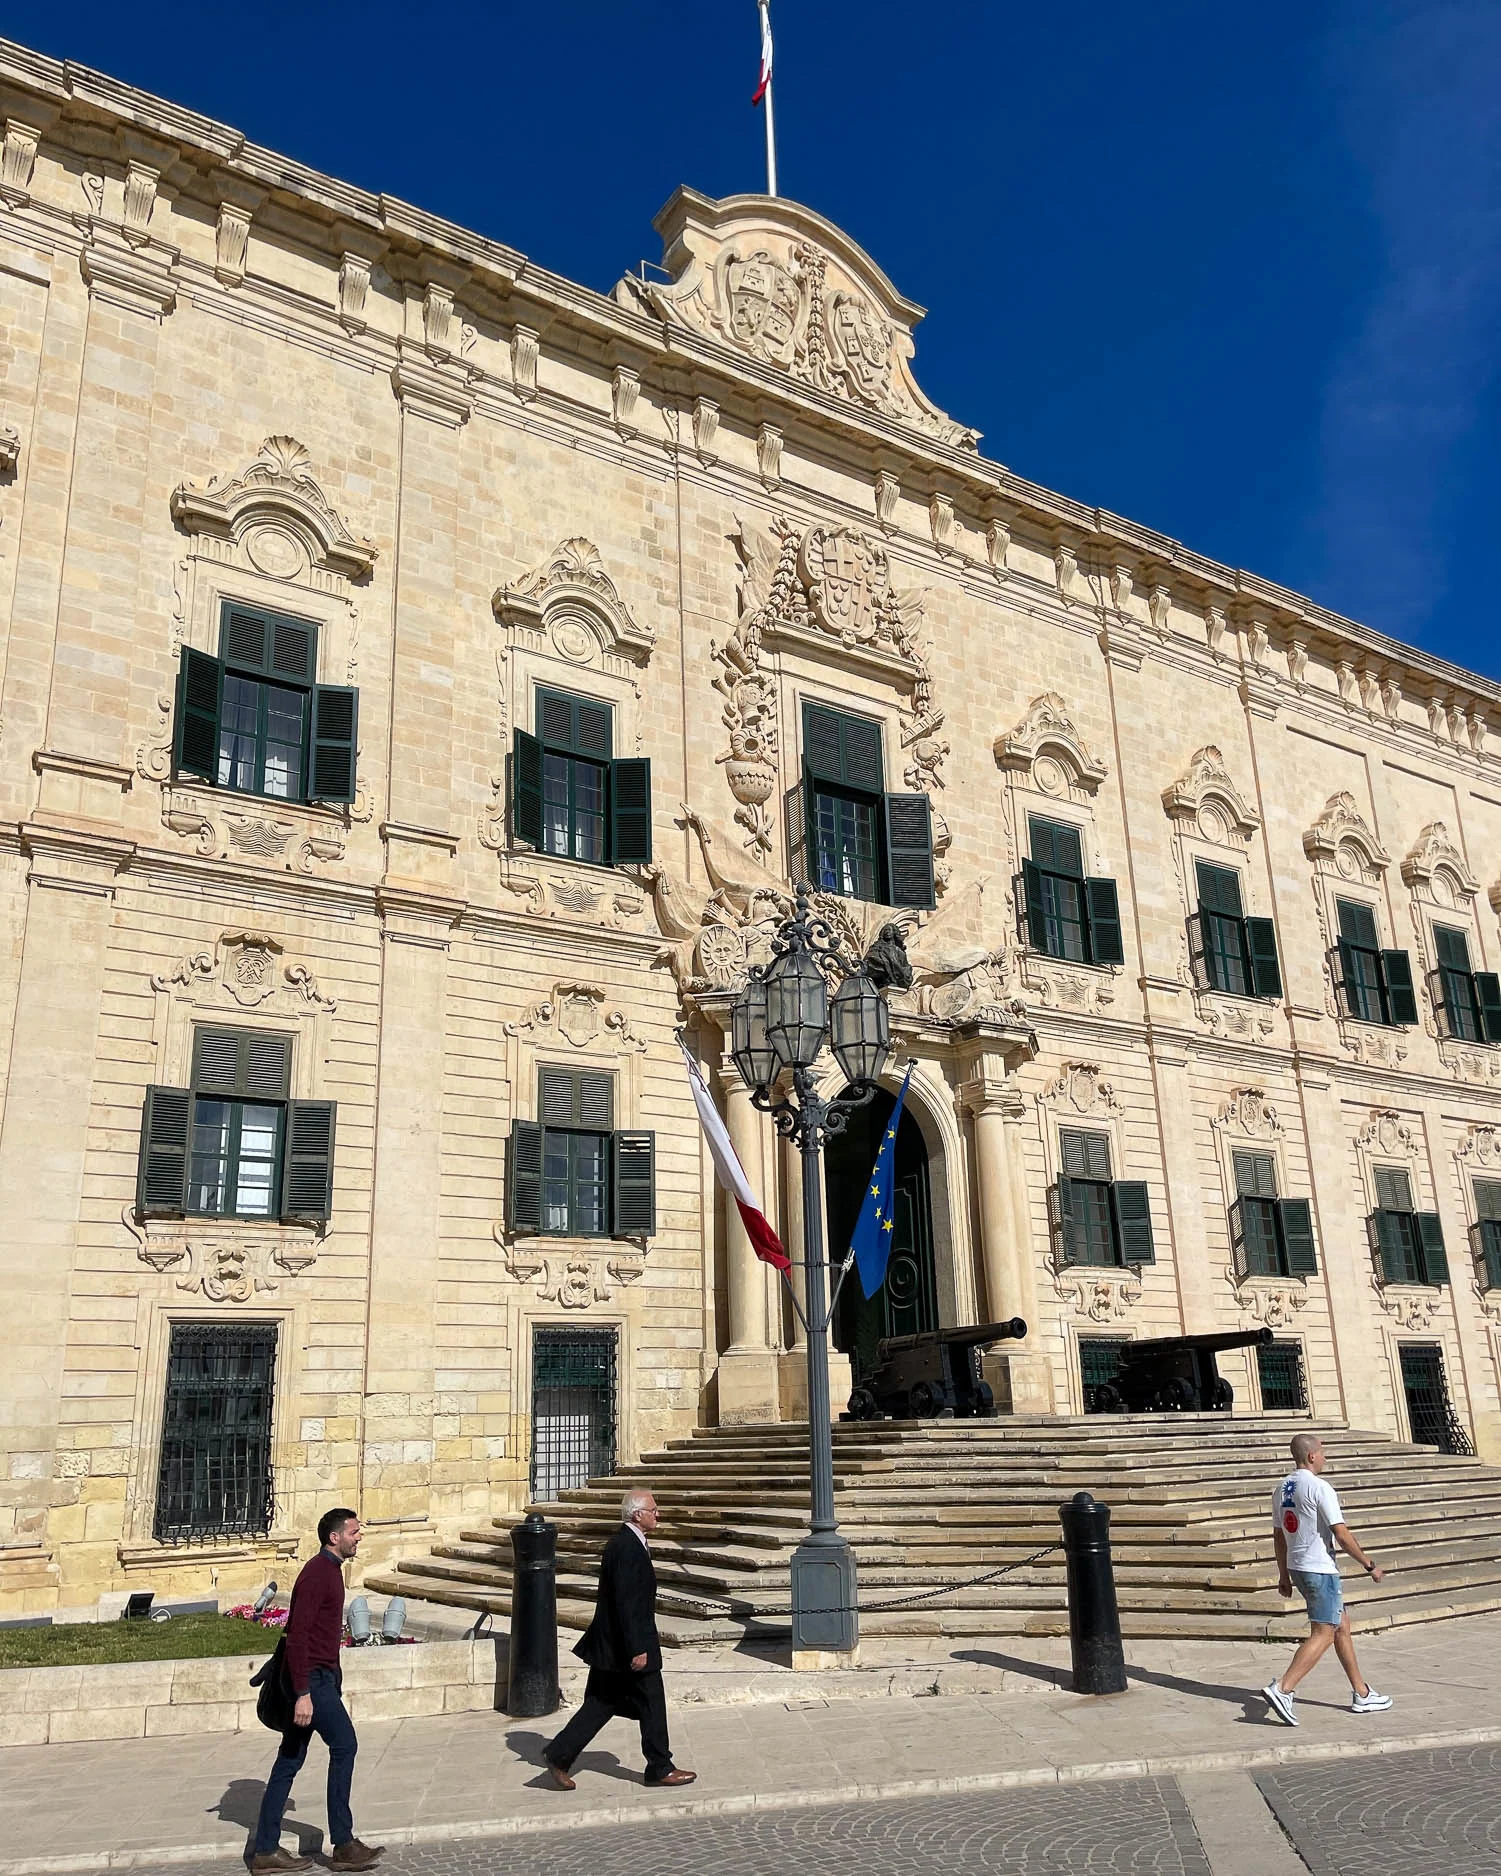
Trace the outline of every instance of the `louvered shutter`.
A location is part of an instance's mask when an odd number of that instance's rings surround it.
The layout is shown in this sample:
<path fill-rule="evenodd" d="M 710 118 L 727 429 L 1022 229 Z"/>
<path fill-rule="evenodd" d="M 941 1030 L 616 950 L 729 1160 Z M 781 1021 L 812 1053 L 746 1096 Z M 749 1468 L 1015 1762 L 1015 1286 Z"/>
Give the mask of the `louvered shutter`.
<path fill-rule="evenodd" d="M 1147 1184 L 1137 1181 L 1120 1181 L 1111 1186 L 1111 1201 L 1116 1230 L 1118 1256 L 1120 1264 L 1135 1266 L 1156 1263 Z"/>
<path fill-rule="evenodd" d="M 173 768 L 177 776 L 192 776 L 213 784 L 218 774 L 219 710 L 222 667 L 218 659 L 186 646 L 181 651 L 174 722 Z"/>
<path fill-rule="evenodd" d="M 837 782 L 845 780 L 840 716 L 836 712 L 809 704 L 804 711 L 804 758 L 807 769 L 817 778 Z"/>
<path fill-rule="evenodd" d="M 1318 1274 L 1317 1252 L 1309 1201 L 1301 1198 L 1289 1198 L 1275 1201 L 1288 1275 L 1311 1276 Z"/>
<path fill-rule="evenodd" d="M 313 692 L 311 781 L 309 799 L 327 803 L 350 803 L 355 796 L 358 691 L 351 687 L 319 685 Z"/>
<path fill-rule="evenodd" d="M 1233 1268 L 1237 1277 L 1244 1278 L 1250 1274 L 1251 1264 L 1247 1230 L 1247 1221 L 1244 1197 L 1237 1197 L 1230 1206 L 1229 1215 Z"/>
<path fill-rule="evenodd" d="M 1389 949 L 1380 952 L 1382 975 L 1386 989 L 1390 1022 L 1397 1025 L 1414 1025 L 1419 1020 L 1410 958 L 1407 950 Z"/>
<path fill-rule="evenodd" d="M 1042 871 L 1034 860 L 1024 860 L 1021 874 L 1016 879 L 1018 902 L 1021 913 L 1021 934 L 1023 941 L 1039 951 L 1046 952 L 1046 920 Z"/>
<path fill-rule="evenodd" d="M 586 757 L 603 762 L 608 760 L 612 753 L 612 712 L 610 706 L 587 699 L 574 699 L 573 746 L 578 753 Z"/>
<path fill-rule="evenodd" d="M 1202 989 L 1217 989 L 1218 985 L 1214 958 L 1207 947 L 1205 929 L 1206 920 L 1202 914 L 1189 914 L 1187 921 L 1190 961 L 1195 984 Z"/>
<path fill-rule="evenodd" d="M 540 851 L 543 839 L 543 746 L 539 740 L 518 728 L 514 733 L 511 763 L 511 824 L 513 837 Z"/>
<path fill-rule="evenodd" d="M 1441 1219 L 1436 1212 L 1424 1212 L 1416 1214 L 1416 1219 L 1423 1259 L 1423 1278 L 1428 1284 L 1441 1285 L 1449 1283 L 1449 1273 Z"/>
<path fill-rule="evenodd" d="M 1081 1264 L 1087 1260 L 1087 1242 L 1083 1223 L 1073 1189 L 1075 1182 L 1066 1174 L 1060 1176 L 1048 1194 L 1058 1260 L 1061 1266 Z"/>
<path fill-rule="evenodd" d="M 614 1108 L 614 1077 L 608 1074 L 580 1073 L 575 1078 L 577 1124 L 584 1129 L 603 1132 L 612 1128 Z"/>
<path fill-rule="evenodd" d="M 506 1178 L 507 1217 L 510 1230 L 520 1234 L 537 1234 L 541 1231 L 542 1207 L 543 1126 L 536 1122 L 513 1119 L 507 1151 Z"/>
<path fill-rule="evenodd" d="M 539 1074 L 539 1106 L 540 1118 L 545 1125 L 567 1128 L 576 1123 L 577 1093 L 574 1072 L 543 1065 Z"/>
<path fill-rule="evenodd" d="M 1268 918 L 1248 917 L 1243 921 L 1250 963 L 1253 995 L 1260 998 L 1281 998 L 1283 989 L 1273 922 Z"/>
<path fill-rule="evenodd" d="M 1337 905 L 1340 934 L 1343 939 L 1354 945 L 1373 950 L 1378 948 L 1378 936 L 1374 912 L 1369 906 L 1346 900 L 1338 900 Z"/>
<path fill-rule="evenodd" d="M 548 1127 L 573 1128 L 597 1132 L 610 1132 L 613 1126 L 614 1078 L 611 1074 L 575 1071 L 544 1064 L 539 1070 L 539 1107 L 541 1121 Z"/>
<path fill-rule="evenodd" d="M 1124 964 L 1123 941 L 1116 884 L 1113 879 L 1091 877 L 1085 881 L 1088 916 L 1088 936 L 1090 960 L 1096 964 Z"/>
<path fill-rule="evenodd" d="M 1487 1043 L 1501 1044 L 1501 976 L 1495 973 L 1481 972 L 1474 975 L 1474 983 L 1476 995 L 1479 1005 L 1483 1038 Z"/>
<path fill-rule="evenodd" d="M 1482 1217 L 1471 1228 L 1471 1241 L 1479 1267 L 1481 1288 L 1488 1291 L 1501 1289 L 1501 1220 L 1493 1217 Z"/>
<path fill-rule="evenodd" d="M 239 669 L 265 675 L 269 667 L 268 637 L 269 623 L 268 615 L 253 609 L 227 605 L 221 619 L 221 655 L 225 661 Z"/>
<path fill-rule="evenodd" d="M 1029 844 L 1033 861 L 1044 869 L 1077 878 L 1084 877 L 1080 831 L 1070 825 L 1029 817 Z"/>
<path fill-rule="evenodd" d="M 1241 1195 L 1273 1199 L 1277 1196 L 1276 1164 L 1275 1155 L 1258 1153 L 1234 1152 L 1233 1163 L 1237 1190 Z"/>
<path fill-rule="evenodd" d="M 1069 1177 L 1105 1182 L 1111 1178 L 1109 1137 L 1104 1133 L 1080 1129 L 1060 1129 L 1060 1148 L 1063 1170 Z"/>
<path fill-rule="evenodd" d="M 1467 934 L 1461 930 L 1435 925 L 1433 931 L 1437 960 L 1441 967 L 1467 972 L 1471 969 Z"/>
<path fill-rule="evenodd" d="M 1414 1209 L 1409 1176 L 1403 1168 L 1381 1165 L 1374 1168 L 1374 1179 L 1379 1208 L 1395 1212 L 1410 1212 Z"/>
<path fill-rule="evenodd" d="M 811 789 L 802 781 L 788 791 L 784 799 L 784 809 L 788 878 L 791 883 L 811 882 L 811 869 L 814 846 L 810 825 L 811 803 Z"/>
<path fill-rule="evenodd" d="M 311 685 L 316 675 L 316 629 L 305 624 L 273 615 L 270 621 L 270 658 L 268 670 L 270 676 L 303 685 Z"/>
<path fill-rule="evenodd" d="M 195 1030 L 192 1079 L 196 1093 L 255 1101 L 284 1100 L 289 1092 L 292 1040 L 289 1036 L 258 1031 L 200 1027 Z"/>
<path fill-rule="evenodd" d="M 543 743 L 570 750 L 573 746 L 574 724 L 573 700 L 559 692 L 539 691 L 537 699 L 537 735 Z"/>
<path fill-rule="evenodd" d="M 294 1100 L 288 1103 L 284 1157 L 282 1214 L 284 1218 L 323 1223 L 331 1216 L 334 1149 L 337 1103 L 318 1100 Z"/>
<path fill-rule="evenodd" d="M 873 794 L 883 792 L 885 780 L 881 728 L 879 724 L 860 718 L 846 717 L 841 720 L 844 747 L 843 778 L 849 787 Z"/>
<path fill-rule="evenodd" d="M 1342 935 L 1329 953 L 1337 997 L 1346 1014 L 1360 1021 L 1362 1016 L 1357 997 L 1356 984 L 1357 980 L 1352 944 Z"/>
<path fill-rule="evenodd" d="M 885 829 L 889 904 L 904 908 L 932 909 L 935 905 L 930 800 L 925 794 L 886 794 L 885 799 Z"/>
<path fill-rule="evenodd" d="M 1478 1217 L 1482 1220 L 1501 1224 L 1501 1181 L 1476 1180 L 1473 1187 Z"/>
<path fill-rule="evenodd" d="M 199 1027 L 194 1033 L 192 1080 L 194 1089 L 201 1093 L 231 1098 L 240 1094 L 241 1032 Z"/>
<path fill-rule="evenodd" d="M 181 1214 L 185 1211 L 192 1104 L 190 1090 L 154 1085 L 146 1088 L 139 1148 L 136 1210 L 141 1216 Z"/>
<path fill-rule="evenodd" d="M 613 1195 L 612 1228 L 615 1236 L 651 1236 L 656 1230 L 654 1161 L 655 1132 L 622 1130 L 614 1133 L 612 1143 Z"/>
<path fill-rule="evenodd" d="M 1416 1282 L 1417 1274 L 1404 1226 L 1411 1218 L 1411 1213 L 1379 1209 L 1371 1215 L 1372 1238 L 1381 1265 L 1383 1280 L 1390 1283 Z"/>
<path fill-rule="evenodd" d="M 1199 905 L 1202 910 L 1236 918 L 1242 916 L 1242 904 L 1239 873 L 1234 869 L 1217 866 L 1199 861 L 1196 866 Z"/>
<path fill-rule="evenodd" d="M 610 793 L 610 863 L 615 864 L 648 864 L 652 857 L 652 824 L 650 762 L 647 758 L 618 759 L 611 764 Z"/>
<path fill-rule="evenodd" d="M 310 687 L 315 679 L 317 628 L 308 623 L 246 606 L 227 604 L 222 615 L 220 651 L 225 663 L 237 669 L 293 685 Z"/>

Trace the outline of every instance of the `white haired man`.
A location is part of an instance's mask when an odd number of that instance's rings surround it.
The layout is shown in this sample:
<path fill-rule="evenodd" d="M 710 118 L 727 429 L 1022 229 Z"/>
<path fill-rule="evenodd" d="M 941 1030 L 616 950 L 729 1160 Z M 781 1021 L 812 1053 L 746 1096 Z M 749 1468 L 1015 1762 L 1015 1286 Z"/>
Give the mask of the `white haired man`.
<path fill-rule="evenodd" d="M 1335 1545 L 1355 1558 L 1375 1583 L 1385 1575 L 1364 1550 L 1347 1525 L 1334 1489 L 1321 1477 L 1327 1461 L 1321 1439 L 1314 1433 L 1299 1433 L 1290 1443 L 1296 1469 L 1278 1487 L 1273 1506 L 1274 1537 L 1281 1596 L 1291 1597 L 1295 1585 L 1305 1600 L 1311 1632 L 1298 1648 L 1288 1669 L 1262 1690 L 1275 1717 L 1288 1726 L 1298 1725 L 1294 1690 L 1332 1645 L 1352 1687 L 1351 1712 L 1363 1715 L 1391 1708 L 1393 1699 L 1374 1690 L 1363 1677 L 1357 1661 L 1335 1555 Z"/>
<path fill-rule="evenodd" d="M 562 1790 L 576 1789 L 570 1766 L 612 1717 L 632 1718 L 639 1724 L 648 1785 L 679 1786 L 694 1782 L 695 1772 L 674 1768 L 670 1750 L 660 1642 L 655 1620 L 656 1579 L 648 1541 L 659 1520 L 655 1498 L 649 1490 L 631 1490 L 622 1501 L 622 1526 L 608 1542 L 602 1556 L 595 1615 L 573 1652 L 589 1664 L 584 1704 L 545 1750 L 545 1761 L 554 1783 Z"/>

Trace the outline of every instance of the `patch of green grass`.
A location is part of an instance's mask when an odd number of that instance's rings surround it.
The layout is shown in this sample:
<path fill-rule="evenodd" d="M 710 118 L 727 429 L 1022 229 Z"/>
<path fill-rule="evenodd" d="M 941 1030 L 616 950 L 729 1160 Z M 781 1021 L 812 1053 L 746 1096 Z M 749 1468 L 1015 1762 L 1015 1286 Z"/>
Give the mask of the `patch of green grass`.
<path fill-rule="evenodd" d="M 0 1669 L 204 1657 L 270 1655 L 281 1631 L 265 1628 L 244 1619 L 204 1613 L 174 1617 L 168 1621 L 120 1620 L 0 1630 Z"/>

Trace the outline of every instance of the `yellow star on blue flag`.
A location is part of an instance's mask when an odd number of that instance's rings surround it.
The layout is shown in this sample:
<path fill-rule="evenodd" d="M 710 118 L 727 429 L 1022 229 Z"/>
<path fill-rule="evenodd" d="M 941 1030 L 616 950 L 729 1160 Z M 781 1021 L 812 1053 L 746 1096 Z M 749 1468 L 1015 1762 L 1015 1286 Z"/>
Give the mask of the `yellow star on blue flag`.
<path fill-rule="evenodd" d="M 852 1237 L 850 1253 L 857 1263 L 862 1288 L 867 1299 L 873 1297 L 883 1285 L 891 1249 L 894 1219 L 895 1156 L 897 1135 L 911 1073 L 909 1065 L 890 1118 L 882 1134 L 880 1146 L 859 1217 Z"/>

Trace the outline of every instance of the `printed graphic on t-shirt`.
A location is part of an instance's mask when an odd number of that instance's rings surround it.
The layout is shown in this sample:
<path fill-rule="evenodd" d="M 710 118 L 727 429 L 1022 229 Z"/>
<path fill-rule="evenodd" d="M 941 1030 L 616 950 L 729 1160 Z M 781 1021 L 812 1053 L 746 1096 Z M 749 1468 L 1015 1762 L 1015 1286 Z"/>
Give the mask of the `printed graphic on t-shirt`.
<path fill-rule="evenodd" d="M 1298 1518 L 1295 1511 L 1291 1509 L 1295 1492 L 1295 1481 L 1289 1478 L 1284 1484 L 1282 1490 L 1282 1503 L 1284 1508 L 1282 1514 L 1282 1523 L 1284 1531 L 1290 1535 L 1296 1534 L 1300 1527 Z"/>
<path fill-rule="evenodd" d="M 1330 1574 L 1339 1574 L 1334 1552 L 1334 1526 L 1343 1519 L 1337 1496 L 1327 1482 L 1301 1468 L 1282 1482 L 1274 1497 L 1273 1511 L 1274 1525 L 1285 1535 L 1288 1570 Z"/>

